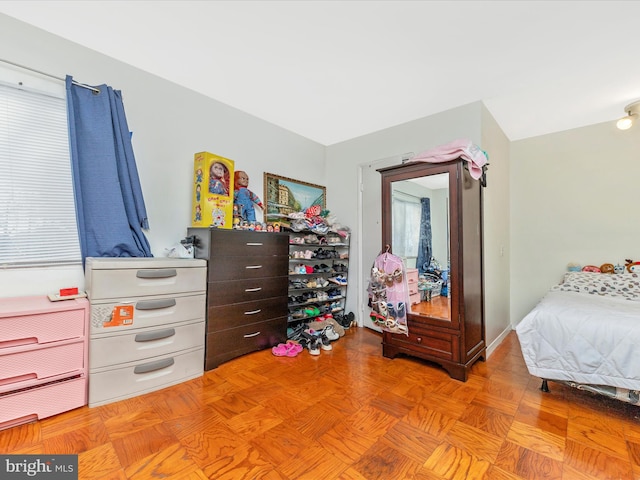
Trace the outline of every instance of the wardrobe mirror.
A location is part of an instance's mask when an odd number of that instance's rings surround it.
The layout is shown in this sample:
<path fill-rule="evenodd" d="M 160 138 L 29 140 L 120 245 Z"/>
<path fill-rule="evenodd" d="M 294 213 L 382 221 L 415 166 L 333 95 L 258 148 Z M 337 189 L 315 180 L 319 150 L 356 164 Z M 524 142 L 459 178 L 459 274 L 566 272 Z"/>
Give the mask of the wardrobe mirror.
<path fill-rule="evenodd" d="M 393 254 L 402 257 L 409 272 L 409 288 L 415 292 L 416 282 L 418 292 L 412 295 L 410 313 L 414 315 L 422 315 L 447 320 L 451 320 L 450 295 L 451 291 L 448 284 L 450 259 L 449 198 L 449 172 L 432 175 L 405 179 L 391 182 L 391 241 Z M 419 275 L 411 274 L 411 269 L 417 269 Z"/>

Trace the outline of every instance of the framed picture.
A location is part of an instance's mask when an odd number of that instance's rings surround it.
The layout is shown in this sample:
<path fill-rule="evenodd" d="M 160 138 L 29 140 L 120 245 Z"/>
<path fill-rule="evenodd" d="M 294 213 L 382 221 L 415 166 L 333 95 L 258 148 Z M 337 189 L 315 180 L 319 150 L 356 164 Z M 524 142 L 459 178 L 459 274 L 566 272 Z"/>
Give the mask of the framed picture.
<path fill-rule="evenodd" d="M 308 207 L 315 205 L 320 205 L 322 209 L 326 209 L 326 187 L 305 182 L 265 172 L 264 177 L 265 215 L 265 221 L 272 222 L 277 222 L 282 221 L 289 213 L 305 211 Z"/>

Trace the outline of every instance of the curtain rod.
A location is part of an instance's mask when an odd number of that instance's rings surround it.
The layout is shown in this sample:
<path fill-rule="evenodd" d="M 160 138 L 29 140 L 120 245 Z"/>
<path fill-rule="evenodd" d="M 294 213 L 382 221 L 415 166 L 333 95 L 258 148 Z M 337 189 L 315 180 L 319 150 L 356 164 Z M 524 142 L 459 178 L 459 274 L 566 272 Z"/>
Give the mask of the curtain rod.
<path fill-rule="evenodd" d="M 41 71 L 0 58 L 0 62 L 8 64 L 42 75 L 50 78 L 64 82 L 66 81 L 65 78 L 58 77 Z M 100 93 L 100 90 L 95 88 L 78 82 L 72 79 L 72 83 L 77 86 L 90 90 L 97 94 Z"/>

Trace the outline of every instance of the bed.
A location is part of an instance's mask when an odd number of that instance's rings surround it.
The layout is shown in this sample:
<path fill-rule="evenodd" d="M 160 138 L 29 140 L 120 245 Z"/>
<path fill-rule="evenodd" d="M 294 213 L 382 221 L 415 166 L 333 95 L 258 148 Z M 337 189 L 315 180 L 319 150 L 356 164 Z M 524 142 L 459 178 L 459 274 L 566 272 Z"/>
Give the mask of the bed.
<path fill-rule="evenodd" d="M 548 391 L 548 380 L 563 383 L 570 386 L 600 394 L 640 406 L 640 361 L 637 354 L 640 349 L 640 279 L 638 273 L 610 274 L 583 272 L 567 272 L 562 283 L 552 287 L 536 306 L 524 318 L 516 328 L 526 366 L 531 374 L 542 379 L 542 389 Z"/>

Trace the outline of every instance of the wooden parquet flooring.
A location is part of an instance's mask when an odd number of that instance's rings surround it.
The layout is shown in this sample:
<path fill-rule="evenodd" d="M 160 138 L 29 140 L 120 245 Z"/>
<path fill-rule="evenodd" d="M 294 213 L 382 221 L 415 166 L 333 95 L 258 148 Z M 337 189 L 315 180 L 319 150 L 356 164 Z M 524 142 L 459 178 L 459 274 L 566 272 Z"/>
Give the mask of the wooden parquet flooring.
<path fill-rule="evenodd" d="M 402 357 L 392 360 L 381 357 L 381 335 L 363 328 L 353 328 L 334 344 L 334 349 L 315 357 L 305 352 L 294 358 L 275 357 L 266 349 L 228 362 L 194 380 L 132 399 L 94 408 L 83 407 L 54 417 L 0 432 L 0 453 L 79 453 L 79 479 L 129 479 L 402 480 L 433 480 L 640 479 L 640 408 L 550 382 L 551 393 L 540 392 L 540 381 L 527 372 L 513 331 L 486 362 L 477 362 L 466 384 L 449 378 L 443 369 L 420 360 Z"/>

